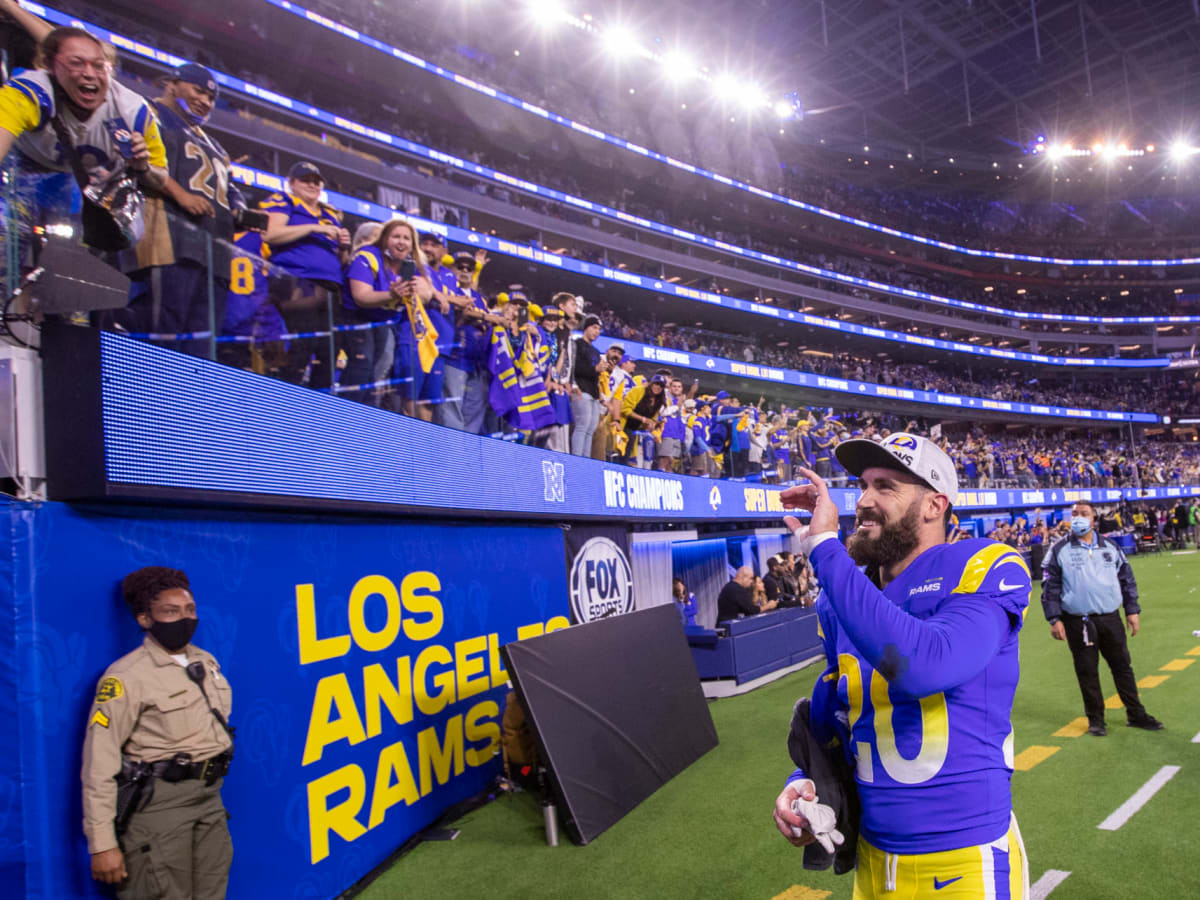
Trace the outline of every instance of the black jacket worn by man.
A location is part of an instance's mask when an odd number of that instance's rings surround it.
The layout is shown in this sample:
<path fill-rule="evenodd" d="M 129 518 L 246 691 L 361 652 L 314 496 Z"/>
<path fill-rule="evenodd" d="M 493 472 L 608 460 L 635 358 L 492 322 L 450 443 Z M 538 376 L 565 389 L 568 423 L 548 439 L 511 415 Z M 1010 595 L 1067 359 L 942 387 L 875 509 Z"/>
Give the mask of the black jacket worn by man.
<path fill-rule="evenodd" d="M 837 826 L 845 841 L 830 855 L 819 842 L 804 847 L 803 868 L 811 870 L 826 870 L 833 864 L 835 873 L 840 875 L 855 869 L 857 843 L 861 810 L 853 771 L 837 738 L 827 745 L 820 743 L 809 729 L 810 700 L 802 697 L 795 705 L 787 741 L 789 753 L 795 765 L 813 782 L 819 802 L 832 808 L 836 816 Z"/>
<path fill-rule="evenodd" d="M 718 609 L 717 621 L 723 621 L 735 619 L 741 614 L 747 616 L 757 615 L 760 611 L 753 601 L 753 592 L 751 588 L 743 586 L 735 581 L 730 581 L 722 589 L 718 597 L 717 605 Z"/>

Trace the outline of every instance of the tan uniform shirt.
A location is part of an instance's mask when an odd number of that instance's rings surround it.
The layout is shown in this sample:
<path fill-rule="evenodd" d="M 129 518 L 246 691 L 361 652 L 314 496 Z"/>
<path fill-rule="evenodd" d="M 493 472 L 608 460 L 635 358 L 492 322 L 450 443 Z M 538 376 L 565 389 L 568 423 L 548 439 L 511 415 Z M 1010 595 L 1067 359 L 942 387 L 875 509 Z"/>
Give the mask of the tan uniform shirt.
<path fill-rule="evenodd" d="M 147 634 L 142 646 L 113 663 L 100 681 L 88 721 L 83 752 L 82 776 L 84 829 L 91 854 L 118 847 L 115 828 L 117 784 L 114 777 L 120 772 L 123 760 L 152 762 L 171 758 L 180 753 L 190 754 L 195 762 L 221 754 L 232 742 L 210 709 L 199 686 L 189 679 L 186 669 Z M 190 644 L 180 652 L 190 661 L 201 661 L 205 668 L 204 688 L 212 705 L 228 719 L 231 709 L 232 691 L 213 655 Z"/>

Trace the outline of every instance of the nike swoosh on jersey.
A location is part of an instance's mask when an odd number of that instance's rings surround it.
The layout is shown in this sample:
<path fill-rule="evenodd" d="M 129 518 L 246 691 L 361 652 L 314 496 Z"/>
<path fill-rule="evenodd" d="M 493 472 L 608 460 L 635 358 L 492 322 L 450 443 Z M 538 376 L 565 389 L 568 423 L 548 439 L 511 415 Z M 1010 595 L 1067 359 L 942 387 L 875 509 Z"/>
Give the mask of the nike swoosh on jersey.
<path fill-rule="evenodd" d="M 1020 583 L 1013 585 L 1008 584 L 1005 580 L 1001 579 L 999 586 L 1000 591 L 1006 591 L 1015 590 L 1022 587 Z"/>
<path fill-rule="evenodd" d="M 934 889 L 939 890 L 962 879 L 964 876 L 959 876 L 941 882 L 935 875 L 934 882 Z"/>

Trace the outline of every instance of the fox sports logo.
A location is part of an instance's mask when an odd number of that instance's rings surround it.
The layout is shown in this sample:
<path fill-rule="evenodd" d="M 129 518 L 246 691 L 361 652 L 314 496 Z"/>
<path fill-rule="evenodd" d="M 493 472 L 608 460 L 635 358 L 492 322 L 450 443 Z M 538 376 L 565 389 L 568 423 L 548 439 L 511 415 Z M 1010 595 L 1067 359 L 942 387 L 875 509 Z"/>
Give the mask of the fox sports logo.
<path fill-rule="evenodd" d="M 613 541 L 604 537 L 593 537 L 584 544 L 576 555 L 569 577 L 570 599 L 576 622 L 582 624 L 630 612 L 633 608 L 633 591 L 632 569 L 624 551 Z"/>

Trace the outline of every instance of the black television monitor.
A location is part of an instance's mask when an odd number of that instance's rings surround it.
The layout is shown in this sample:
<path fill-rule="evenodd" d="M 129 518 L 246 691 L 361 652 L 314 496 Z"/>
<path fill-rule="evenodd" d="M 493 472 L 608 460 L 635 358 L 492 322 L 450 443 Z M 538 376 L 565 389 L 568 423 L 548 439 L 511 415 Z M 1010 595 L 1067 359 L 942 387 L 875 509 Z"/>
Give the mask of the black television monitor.
<path fill-rule="evenodd" d="M 526 710 L 567 835 L 576 845 L 589 843 L 673 777 L 718 744 L 718 738 L 676 608 L 671 604 L 599 620 L 504 646 L 502 652 L 512 683 Z"/>

